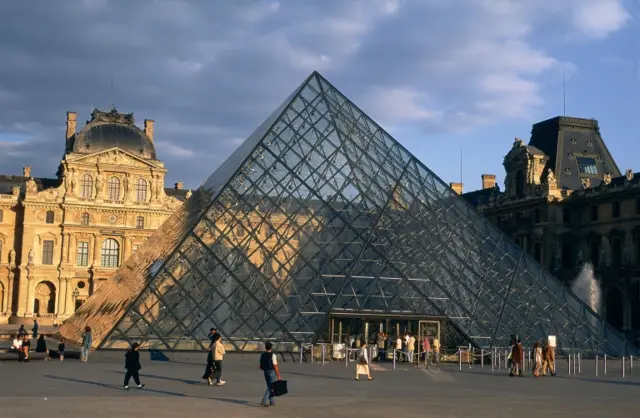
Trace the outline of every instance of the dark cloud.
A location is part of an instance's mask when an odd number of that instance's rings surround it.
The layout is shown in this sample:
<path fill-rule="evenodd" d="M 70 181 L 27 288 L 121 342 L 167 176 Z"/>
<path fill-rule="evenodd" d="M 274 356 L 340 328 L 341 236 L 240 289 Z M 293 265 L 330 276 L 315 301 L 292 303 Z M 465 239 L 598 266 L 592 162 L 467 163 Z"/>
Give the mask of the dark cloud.
<path fill-rule="evenodd" d="M 548 0 L 520 5 L 500 0 L 486 0 L 424 1 L 381 0 L 265 1 L 253 0 L 216 1 L 36 0 L 29 2 L 0 1 L 0 173 L 20 173 L 22 165 L 31 165 L 38 176 L 53 176 L 63 151 L 66 110 L 77 111 L 80 122 L 89 118 L 92 107 L 107 108 L 111 97 L 110 80 L 114 79 L 113 97 L 119 110 L 135 113 L 136 119 L 155 118 L 158 153 L 169 169 L 169 181 L 183 180 L 191 187 L 197 186 L 312 70 L 319 70 L 362 107 L 387 124 L 414 124 L 428 132 L 468 128 L 500 119 L 524 117 L 541 102 L 537 87 L 542 73 L 554 67 L 558 61 L 537 47 L 531 37 L 538 23 L 551 15 L 560 20 L 564 11 L 570 24 L 576 26 L 589 7 L 598 7 L 601 15 L 611 12 L 603 22 L 588 22 L 596 38 L 619 28 L 626 21 L 614 1 L 608 9 L 591 0 L 568 0 L 561 7 Z"/>

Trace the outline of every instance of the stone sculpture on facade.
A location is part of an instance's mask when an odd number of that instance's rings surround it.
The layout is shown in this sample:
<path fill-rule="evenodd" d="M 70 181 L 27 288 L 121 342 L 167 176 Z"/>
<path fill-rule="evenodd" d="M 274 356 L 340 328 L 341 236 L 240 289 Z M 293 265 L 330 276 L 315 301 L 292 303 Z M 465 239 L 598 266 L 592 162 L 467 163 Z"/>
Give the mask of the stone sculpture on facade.
<path fill-rule="evenodd" d="M 28 265 L 33 265 L 34 263 L 34 256 L 33 249 L 30 249 L 29 253 L 28 254 Z"/>
<path fill-rule="evenodd" d="M 128 200 L 129 194 L 133 187 L 131 177 L 128 172 L 125 174 L 124 187 L 124 194 L 123 199 L 124 201 Z"/>
<path fill-rule="evenodd" d="M 96 177 L 95 185 L 96 193 L 96 197 L 100 196 L 101 193 L 103 188 L 104 178 L 101 172 L 98 172 L 97 176 Z"/>
<path fill-rule="evenodd" d="M 13 249 L 11 249 L 9 253 L 9 260 L 8 260 L 10 265 L 13 266 L 15 265 L 16 259 L 15 254 L 15 250 Z"/>
<path fill-rule="evenodd" d="M 634 174 L 632 169 L 626 169 L 626 172 L 625 172 L 627 180 L 631 181 L 634 177 Z"/>
<path fill-rule="evenodd" d="M 34 179 L 32 178 L 30 178 L 26 183 L 26 189 L 27 193 L 37 193 L 37 185 Z"/>
<path fill-rule="evenodd" d="M 20 192 L 20 187 L 18 185 L 14 185 L 12 189 L 12 194 L 15 196 L 19 196 Z"/>
<path fill-rule="evenodd" d="M 191 189 L 189 189 L 186 194 L 185 197 L 187 199 L 189 199 L 191 197 L 192 193 Z"/>
<path fill-rule="evenodd" d="M 582 178 L 581 180 L 583 189 L 587 189 L 591 187 L 591 183 L 589 178 Z"/>
<path fill-rule="evenodd" d="M 608 185 L 610 184 L 612 180 L 612 176 L 610 172 L 606 172 L 608 173 L 605 173 L 603 179 L 603 183 L 604 185 Z"/>

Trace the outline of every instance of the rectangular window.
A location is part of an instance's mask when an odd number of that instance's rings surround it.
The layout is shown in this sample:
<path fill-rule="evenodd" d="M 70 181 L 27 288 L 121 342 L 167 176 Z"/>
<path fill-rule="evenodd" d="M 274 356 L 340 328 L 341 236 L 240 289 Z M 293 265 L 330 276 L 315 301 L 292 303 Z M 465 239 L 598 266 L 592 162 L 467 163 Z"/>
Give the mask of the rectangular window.
<path fill-rule="evenodd" d="M 620 202 L 613 202 L 612 205 L 612 217 L 615 218 L 619 218 L 620 216 Z"/>
<path fill-rule="evenodd" d="M 78 242 L 77 255 L 77 265 L 80 266 L 88 266 L 89 242 L 80 242 L 79 244 Z"/>
<path fill-rule="evenodd" d="M 563 223 L 568 224 L 572 223 L 571 222 L 571 212 L 570 208 L 563 208 L 562 215 L 563 219 Z"/>
<path fill-rule="evenodd" d="M 42 264 L 45 265 L 52 265 L 53 263 L 53 257 L 54 241 L 50 240 L 45 240 L 44 242 L 43 240 L 42 257 Z"/>
<path fill-rule="evenodd" d="M 534 259 L 540 263 L 542 263 L 542 251 L 540 242 L 534 242 L 533 247 L 533 253 Z"/>
<path fill-rule="evenodd" d="M 593 222 L 598 221 L 598 206 L 596 205 L 590 207 L 590 220 Z"/>
<path fill-rule="evenodd" d="M 49 224 L 53 224 L 54 222 L 54 212 L 52 211 L 47 211 L 46 214 L 46 223 Z"/>
<path fill-rule="evenodd" d="M 562 243 L 562 265 L 563 269 L 574 269 L 575 265 L 573 258 L 573 247 L 570 241 L 566 241 Z"/>
<path fill-rule="evenodd" d="M 618 238 L 616 238 L 612 240 L 611 245 L 611 251 L 612 265 L 615 267 L 620 267 L 622 264 L 622 240 Z"/>
<path fill-rule="evenodd" d="M 600 254 L 600 249 L 599 242 L 594 240 L 595 241 L 590 242 L 589 244 L 590 260 L 594 267 L 595 268 L 599 268 Z"/>
<path fill-rule="evenodd" d="M 136 228 L 139 229 L 144 229 L 144 217 L 141 216 L 137 216 L 136 219 Z"/>
<path fill-rule="evenodd" d="M 579 173 L 583 175 L 589 176 L 593 176 L 598 175 L 598 170 L 595 158 L 582 156 L 576 156 L 576 160 L 578 165 Z"/>

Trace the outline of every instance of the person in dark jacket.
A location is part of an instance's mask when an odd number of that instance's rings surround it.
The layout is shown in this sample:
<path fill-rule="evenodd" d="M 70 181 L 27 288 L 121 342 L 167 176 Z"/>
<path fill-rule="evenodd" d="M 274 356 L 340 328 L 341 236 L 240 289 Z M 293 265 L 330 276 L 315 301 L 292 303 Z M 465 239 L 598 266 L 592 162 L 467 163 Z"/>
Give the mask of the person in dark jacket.
<path fill-rule="evenodd" d="M 36 348 L 36 353 L 47 353 L 46 357 L 45 355 L 45 360 L 47 360 L 49 356 L 48 353 L 47 344 L 45 340 L 45 338 L 43 334 L 41 334 L 38 339 L 37 341 Z"/>
<path fill-rule="evenodd" d="M 39 324 L 38 324 L 37 320 L 34 319 L 33 323 L 32 332 L 32 336 L 34 339 L 38 337 Z"/>
<path fill-rule="evenodd" d="M 274 382 L 282 379 L 280 374 L 276 355 L 272 351 L 272 344 L 269 342 L 265 342 L 265 352 L 262 353 L 260 359 L 259 367 L 263 372 L 267 388 L 260 406 L 267 407 L 275 405 L 275 400 L 273 396 L 272 386 Z"/>
<path fill-rule="evenodd" d="M 215 370 L 214 369 L 214 356 L 212 351 L 211 348 L 208 351 L 206 368 L 202 378 L 206 380 L 209 386 L 213 385 L 213 383 L 212 379 L 214 375 Z"/>
<path fill-rule="evenodd" d="M 140 384 L 139 373 L 140 368 L 141 370 L 141 365 L 139 359 L 139 343 L 134 343 L 129 351 L 125 355 L 125 366 L 126 372 L 124 380 L 124 389 L 127 390 L 129 389 L 129 381 L 132 377 L 135 383 L 136 383 L 138 388 L 142 388 L 146 385 Z"/>

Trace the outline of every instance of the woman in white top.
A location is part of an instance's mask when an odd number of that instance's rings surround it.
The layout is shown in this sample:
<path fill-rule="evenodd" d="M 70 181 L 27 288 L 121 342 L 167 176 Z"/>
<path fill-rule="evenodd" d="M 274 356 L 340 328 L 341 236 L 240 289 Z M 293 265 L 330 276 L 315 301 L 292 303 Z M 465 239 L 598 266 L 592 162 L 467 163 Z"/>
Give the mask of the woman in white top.
<path fill-rule="evenodd" d="M 370 374 L 369 365 L 369 358 L 367 346 L 366 341 L 362 340 L 359 356 L 358 362 L 356 365 L 356 373 L 355 380 L 359 380 L 359 375 L 363 374 L 367 375 L 368 380 L 373 380 Z"/>
<path fill-rule="evenodd" d="M 535 360 L 533 373 L 535 377 L 539 376 L 542 368 L 543 358 L 542 349 L 539 342 L 536 341 L 536 342 L 534 346 L 534 362 Z"/>
<path fill-rule="evenodd" d="M 21 351 L 22 343 L 22 341 L 16 336 L 13 341 L 12 344 L 12 350 L 17 351 Z"/>

